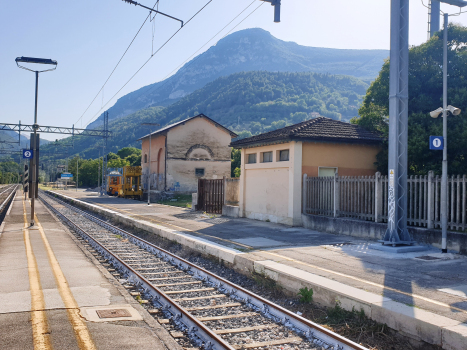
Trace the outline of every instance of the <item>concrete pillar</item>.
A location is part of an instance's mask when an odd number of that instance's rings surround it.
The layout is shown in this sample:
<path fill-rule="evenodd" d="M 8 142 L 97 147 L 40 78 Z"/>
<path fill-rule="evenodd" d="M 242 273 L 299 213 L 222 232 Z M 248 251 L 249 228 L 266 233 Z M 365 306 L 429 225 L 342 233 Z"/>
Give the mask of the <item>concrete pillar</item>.
<path fill-rule="evenodd" d="M 338 173 L 336 172 L 334 175 L 334 213 L 333 213 L 335 218 L 338 217 L 338 213 L 340 206 L 340 185 L 338 177 Z"/>
<path fill-rule="evenodd" d="M 304 173 L 303 178 L 302 189 L 303 187 L 302 194 L 302 213 L 305 214 L 306 214 L 307 200 L 307 174 L 305 174 Z"/>
<path fill-rule="evenodd" d="M 378 172 L 375 175 L 375 222 L 382 222 L 383 202 L 383 187 L 381 181 L 381 174 L 382 173 Z"/>
<path fill-rule="evenodd" d="M 434 200 L 434 172 L 429 170 L 428 175 L 428 186 L 427 207 L 428 205 L 427 212 L 427 228 L 429 229 L 433 229 L 434 227 L 434 209 L 435 205 Z"/>
<path fill-rule="evenodd" d="M 289 171 L 289 187 L 288 210 L 288 217 L 292 218 L 292 222 L 293 226 L 302 226 L 301 212 L 302 200 L 301 202 L 302 194 L 302 142 L 292 142 L 291 147 L 289 153 L 290 166 Z"/>
<path fill-rule="evenodd" d="M 245 217 L 245 200 L 246 188 L 245 159 L 246 161 L 245 154 L 245 149 L 241 149 L 241 163 L 240 167 L 241 171 L 240 177 L 239 192 L 239 217 Z"/>

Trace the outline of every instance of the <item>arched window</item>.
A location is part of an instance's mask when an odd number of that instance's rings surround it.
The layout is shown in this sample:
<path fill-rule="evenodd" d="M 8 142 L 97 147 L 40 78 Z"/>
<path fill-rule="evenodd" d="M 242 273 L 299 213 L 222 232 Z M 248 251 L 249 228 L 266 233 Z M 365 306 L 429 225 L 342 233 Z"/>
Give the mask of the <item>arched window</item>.
<path fill-rule="evenodd" d="M 187 159 L 198 160 L 209 160 L 214 158 L 214 154 L 210 148 L 208 146 L 204 145 L 196 144 L 198 145 L 194 145 L 187 151 L 186 156 Z"/>
<path fill-rule="evenodd" d="M 148 162 L 147 155 L 146 153 L 144 156 L 144 163 L 147 163 Z"/>

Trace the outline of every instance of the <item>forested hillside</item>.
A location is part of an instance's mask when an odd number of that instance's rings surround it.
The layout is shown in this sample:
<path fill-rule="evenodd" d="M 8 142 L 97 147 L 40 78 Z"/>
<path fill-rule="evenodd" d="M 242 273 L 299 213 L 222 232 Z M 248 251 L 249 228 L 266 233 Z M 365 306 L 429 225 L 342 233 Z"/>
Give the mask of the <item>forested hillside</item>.
<path fill-rule="evenodd" d="M 332 118 L 346 121 L 358 115 L 358 109 L 368 85 L 357 78 L 314 73 L 250 72 L 243 72 L 220 78 L 166 108 L 154 107 L 142 110 L 123 118 L 110 122 L 110 128 L 113 134 L 109 142 L 109 150 L 115 152 L 122 147 L 131 146 L 139 147 L 138 138 L 150 132 L 147 126 L 140 126 L 144 122 L 160 123 L 161 127 L 186 118 L 202 113 L 243 136 L 265 132 L 311 118 L 313 113 Z M 97 157 L 99 151 L 97 144 L 100 139 L 94 138 L 75 137 L 74 153 L 78 153 L 83 157 Z"/>
<path fill-rule="evenodd" d="M 301 46 L 296 43 L 283 41 L 274 37 L 268 32 L 259 28 L 252 28 L 239 31 L 231 34 L 221 40 L 205 52 L 194 58 L 183 66 L 177 73 L 162 81 L 143 87 L 120 98 L 109 110 L 109 118 L 112 120 L 126 116 L 139 110 L 153 106 L 168 106 L 219 78 L 228 76 L 234 73 L 256 71 L 283 72 L 311 72 L 338 75 L 347 75 L 356 77 L 369 83 L 375 79 L 389 53 L 387 50 L 348 50 Z M 103 122 L 102 114 L 96 121 L 90 124 L 88 128 L 95 128 Z"/>

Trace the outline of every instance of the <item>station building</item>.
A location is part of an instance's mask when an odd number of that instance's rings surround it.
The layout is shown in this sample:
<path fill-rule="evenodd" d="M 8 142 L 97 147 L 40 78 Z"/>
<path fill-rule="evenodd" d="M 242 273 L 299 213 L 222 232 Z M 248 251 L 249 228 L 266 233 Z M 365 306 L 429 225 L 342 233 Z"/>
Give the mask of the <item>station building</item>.
<path fill-rule="evenodd" d="M 241 171 L 239 191 L 239 216 L 297 226 L 301 226 L 302 186 L 302 180 L 305 173 L 308 177 L 331 176 L 337 173 L 341 176 L 367 176 L 374 175 L 376 171 L 376 156 L 381 149 L 382 136 L 364 129 L 359 126 L 323 117 L 313 119 L 273 131 L 232 142 L 231 146 L 241 150 Z"/>
<path fill-rule="evenodd" d="M 226 177 L 230 177 L 231 167 L 231 149 L 229 145 L 236 134 L 203 114 L 195 116 L 167 126 L 141 138 L 142 144 L 142 177 L 143 189 L 147 192 L 148 175 L 150 178 L 151 190 L 162 191 L 174 191 L 188 193 L 196 192 L 199 178 L 213 179 Z M 149 138 L 151 138 L 151 153 L 149 156 Z"/>

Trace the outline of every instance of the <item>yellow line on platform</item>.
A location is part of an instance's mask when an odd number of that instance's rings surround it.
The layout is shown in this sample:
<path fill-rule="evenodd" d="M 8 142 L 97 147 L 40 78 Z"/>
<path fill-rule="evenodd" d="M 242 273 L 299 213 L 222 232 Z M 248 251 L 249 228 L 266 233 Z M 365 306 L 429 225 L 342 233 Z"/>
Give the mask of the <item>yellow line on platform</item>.
<path fill-rule="evenodd" d="M 35 221 L 40 233 L 46 249 L 58 289 L 67 311 L 68 317 L 74 331 L 78 345 L 81 350 L 97 350 L 86 324 L 79 314 L 79 307 L 71 291 L 65 276 L 61 268 L 49 243 L 45 233 L 36 215 L 35 216 Z"/>
<path fill-rule="evenodd" d="M 24 239 L 27 258 L 29 279 L 31 298 L 31 320 L 33 336 L 34 350 L 45 350 L 52 349 L 50 338 L 50 334 L 45 309 L 45 302 L 40 280 L 40 276 L 36 259 L 32 249 L 30 238 L 30 233 L 28 227 L 27 215 L 25 201 L 22 200 L 23 207 L 24 227 Z"/>

